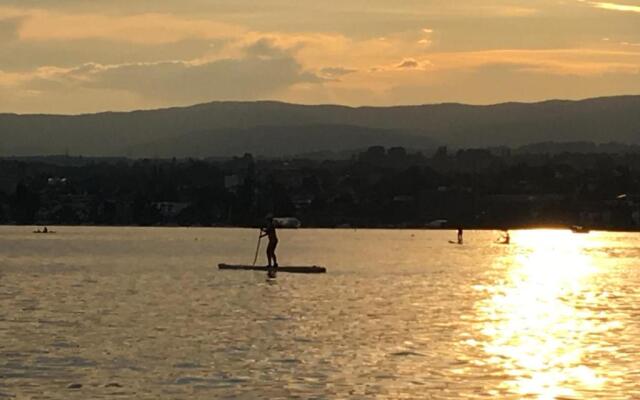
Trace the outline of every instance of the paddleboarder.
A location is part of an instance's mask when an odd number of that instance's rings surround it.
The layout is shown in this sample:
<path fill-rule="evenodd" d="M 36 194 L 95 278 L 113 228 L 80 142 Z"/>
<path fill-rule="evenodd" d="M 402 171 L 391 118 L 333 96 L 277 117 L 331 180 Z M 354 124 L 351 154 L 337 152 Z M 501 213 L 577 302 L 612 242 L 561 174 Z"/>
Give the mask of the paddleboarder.
<path fill-rule="evenodd" d="M 262 233 L 261 233 L 260 237 L 268 237 L 268 243 L 266 252 L 267 256 L 268 263 L 268 267 L 273 267 L 277 268 L 277 258 L 275 252 L 278 242 L 278 240 L 276 232 L 276 228 L 272 214 L 266 215 L 266 226 L 261 229 Z"/>
<path fill-rule="evenodd" d="M 502 235 L 501 241 L 499 243 L 507 245 L 510 244 L 510 235 L 508 230 L 503 230 Z"/>

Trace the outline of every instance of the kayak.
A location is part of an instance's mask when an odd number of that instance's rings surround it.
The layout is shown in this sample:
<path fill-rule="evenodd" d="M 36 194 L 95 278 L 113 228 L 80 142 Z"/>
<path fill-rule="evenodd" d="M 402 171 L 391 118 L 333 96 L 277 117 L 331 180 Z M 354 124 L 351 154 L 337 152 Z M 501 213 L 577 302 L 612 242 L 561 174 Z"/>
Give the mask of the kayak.
<path fill-rule="evenodd" d="M 326 268 L 318 266 L 278 266 L 276 270 L 277 272 L 298 273 L 326 273 Z M 221 263 L 222 264 L 218 264 L 218 268 L 222 270 L 231 270 L 254 271 L 268 271 L 268 267 L 264 266 L 238 265 L 233 265 Z"/>

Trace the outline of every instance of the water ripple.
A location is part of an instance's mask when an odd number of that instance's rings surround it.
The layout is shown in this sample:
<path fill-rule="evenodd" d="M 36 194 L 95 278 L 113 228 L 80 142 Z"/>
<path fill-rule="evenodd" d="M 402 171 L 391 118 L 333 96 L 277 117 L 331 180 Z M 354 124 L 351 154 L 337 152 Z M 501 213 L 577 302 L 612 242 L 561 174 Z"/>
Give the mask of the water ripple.
<path fill-rule="evenodd" d="M 307 230 L 282 232 L 281 257 L 285 264 L 322 264 L 330 267 L 327 276 L 279 275 L 276 284 L 267 284 L 262 273 L 217 273 L 216 262 L 247 262 L 255 248 L 255 232 L 243 230 L 198 229 L 199 241 L 193 241 L 194 229 L 68 228 L 52 248 L 49 241 L 33 238 L 24 241 L 18 228 L 2 228 L 0 247 L 9 253 L 0 257 L 0 398 L 248 398 L 425 398 L 442 399 L 503 398 L 608 399 L 640 397 L 640 275 L 637 268 L 640 235 L 597 233 L 582 236 L 560 231 L 513 231 L 512 246 L 494 246 L 491 232 L 468 232 L 465 246 L 448 246 L 449 232 L 411 232 L 411 241 L 404 231 L 343 231 Z"/>

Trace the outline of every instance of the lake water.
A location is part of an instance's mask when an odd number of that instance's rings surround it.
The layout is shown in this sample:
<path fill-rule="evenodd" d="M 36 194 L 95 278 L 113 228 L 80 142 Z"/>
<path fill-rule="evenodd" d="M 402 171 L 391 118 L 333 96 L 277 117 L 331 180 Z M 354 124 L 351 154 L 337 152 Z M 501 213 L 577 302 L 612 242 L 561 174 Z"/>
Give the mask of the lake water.
<path fill-rule="evenodd" d="M 640 399 L 640 235 L 627 233 L 573 234 L 567 231 L 513 231 L 511 246 L 495 244 L 499 232 L 466 231 L 464 246 L 450 244 L 454 231 L 316 230 L 280 231 L 280 265 L 323 265 L 329 269 L 326 275 L 279 274 L 275 283 L 266 282 L 263 272 L 217 271 L 218 262 L 252 263 L 258 232 L 239 229 L 58 227 L 55 235 L 35 235 L 29 227 L 0 227 L 0 399 L 89 399 L 112 398 L 162 399 L 265 398 L 431 398 Z"/>

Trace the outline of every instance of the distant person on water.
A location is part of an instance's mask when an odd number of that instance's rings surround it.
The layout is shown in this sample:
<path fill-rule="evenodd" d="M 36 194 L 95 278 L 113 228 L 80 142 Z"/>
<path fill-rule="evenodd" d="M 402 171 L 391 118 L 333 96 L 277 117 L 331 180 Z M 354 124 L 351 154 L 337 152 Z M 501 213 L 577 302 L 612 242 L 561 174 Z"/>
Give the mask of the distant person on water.
<path fill-rule="evenodd" d="M 266 226 L 261 229 L 262 233 L 259 237 L 268 237 L 268 243 L 266 252 L 267 256 L 268 263 L 268 267 L 278 267 L 277 258 L 275 252 L 278 242 L 273 216 L 270 213 L 266 218 Z"/>
<path fill-rule="evenodd" d="M 457 237 L 457 243 L 461 245 L 463 244 L 463 230 L 462 228 L 458 228 Z"/>
<path fill-rule="evenodd" d="M 510 244 L 510 235 L 508 230 L 503 230 L 503 234 L 502 239 L 500 243 L 505 244 Z"/>

